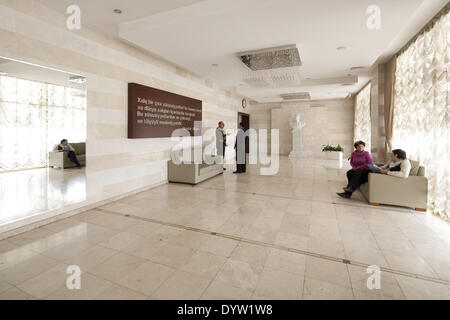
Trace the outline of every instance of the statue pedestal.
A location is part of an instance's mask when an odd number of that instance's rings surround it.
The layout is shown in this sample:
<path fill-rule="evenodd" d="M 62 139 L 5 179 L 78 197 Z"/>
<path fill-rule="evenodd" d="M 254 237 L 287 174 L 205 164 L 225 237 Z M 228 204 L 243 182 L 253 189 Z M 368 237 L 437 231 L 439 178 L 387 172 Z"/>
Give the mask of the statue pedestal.
<path fill-rule="evenodd" d="M 292 131 L 292 141 L 293 149 L 289 155 L 289 158 L 299 158 L 303 157 L 302 147 L 301 130 L 302 129 L 295 129 L 293 130 Z"/>

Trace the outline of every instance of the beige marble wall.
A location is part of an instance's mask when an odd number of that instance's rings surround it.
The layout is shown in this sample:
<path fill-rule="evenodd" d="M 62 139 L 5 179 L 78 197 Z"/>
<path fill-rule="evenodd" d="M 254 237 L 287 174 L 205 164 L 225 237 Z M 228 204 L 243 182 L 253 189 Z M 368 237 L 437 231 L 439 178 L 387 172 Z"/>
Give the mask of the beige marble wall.
<path fill-rule="evenodd" d="M 271 130 L 272 122 L 271 124 L 272 115 L 272 111 L 273 105 L 269 104 L 259 104 L 256 102 L 251 102 L 249 105 L 249 110 L 247 111 L 250 115 L 250 127 L 258 132 L 261 128 L 267 130 L 267 149 L 270 153 L 271 147 L 270 149 L 271 141 Z"/>
<path fill-rule="evenodd" d="M 87 175 L 88 197 L 100 199 L 109 198 L 148 186 L 156 185 L 167 180 L 167 163 L 172 142 L 168 139 L 145 139 L 131 140 L 127 139 L 127 82 L 134 82 L 194 98 L 203 101 L 203 129 L 216 128 L 218 120 L 223 120 L 229 124 L 228 128 L 236 128 L 237 112 L 241 110 L 241 98 L 221 89 L 213 83 L 164 60 L 120 41 L 106 36 L 83 25 L 80 31 L 71 31 L 66 28 L 66 16 L 51 10 L 35 1 L 29 0 L 0 0 L 0 55 L 66 71 L 81 74 L 87 77 L 88 98 L 87 105 Z"/>
<path fill-rule="evenodd" d="M 272 104 L 251 104 L 251 127 L 256 128 L 278 129 L 280 137 L 280 155 L 288 155 L 292 149 L 292 137 L 289 122 L 298 112 L 306 125 L 303 129 L 303 145 L 306 155 L 314 155 L 319 156 L 321 153 L 322 145 L 329 144 L 335 145 L 339 144 L 344 147 L 346 155 L 352 153 L 353 135 L 354 103 L 353 99 L 338 99 L 334 100 L 323 100 L 311 102 L 296 102 Z"/>

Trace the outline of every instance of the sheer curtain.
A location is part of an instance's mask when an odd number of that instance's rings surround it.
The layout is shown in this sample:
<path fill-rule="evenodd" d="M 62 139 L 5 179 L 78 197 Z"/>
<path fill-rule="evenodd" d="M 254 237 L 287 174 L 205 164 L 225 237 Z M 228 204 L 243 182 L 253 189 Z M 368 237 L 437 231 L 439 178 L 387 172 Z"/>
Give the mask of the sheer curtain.
<path fill-rule="evenodd" d="M 429 209 L 448 220 L 450 209 L 450 145 L 449 140 L 450 136 L 449 125 L 450 120 L 449 81 L 448 73 L 450 50 L 450 20 L 448 12 L 442 16 L 427 30 L 418 37 L 397 59 L 397 66 L 395 86 L 392 147 L 404 149 L 410 159 L 418 160 L 426 166 L 426 170 L 429 181 Z"/>
<path fill-rule="evenodd" d="M 0 76 L 0 172 L 43 167 L 48 166 L 48 153 L 63 137 L 75 142 L 86 141 L 86 90 L 60 86 L 6 76 Z"/>
<path fill-rule="evenodd" d="M 357 95 L 355 101 L 355 106 L 354 129 L 354 141 L 362 140 L 367 144 L 365 149 L 370 151 L 371 133 L 370 105 L 370 98 L 371 86 L 370 81 Z"/>

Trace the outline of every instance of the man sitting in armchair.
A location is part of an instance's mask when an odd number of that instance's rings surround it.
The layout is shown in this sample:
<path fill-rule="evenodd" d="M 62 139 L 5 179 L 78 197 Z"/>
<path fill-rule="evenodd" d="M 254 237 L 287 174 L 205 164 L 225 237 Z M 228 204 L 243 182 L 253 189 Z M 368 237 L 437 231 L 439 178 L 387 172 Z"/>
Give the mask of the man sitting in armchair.
<path fill-rule="evenodd" d="M 392 158 L 384 166 L 380 167 L 380 173 L 402 178 L 408 178 L 411 170 L 411 165 L 410 161 L 406 157 L 406 152 L 400 149 L 396 149 L 392 151 Z"/>
<path fill-rule="evenodd" d="M 53 151 L 56 151 L 61 152 L 68 151 L 68 156 L 71 161 L 76 164 L 78 168 L 81 168 L 81 164 L 79 162 L 75 153 L 75 149 L 69 144 L 67 139 L 63 139 L 59 145 L 55 145 Z"/>

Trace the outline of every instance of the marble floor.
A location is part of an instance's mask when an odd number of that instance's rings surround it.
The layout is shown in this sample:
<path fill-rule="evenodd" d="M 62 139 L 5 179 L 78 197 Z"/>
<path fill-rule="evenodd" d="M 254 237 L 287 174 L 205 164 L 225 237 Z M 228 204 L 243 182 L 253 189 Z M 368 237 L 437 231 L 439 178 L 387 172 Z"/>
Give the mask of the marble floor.
<path fill-rule="evenodd" d="M 0 226 L 49 211 L 62 208 L 70 204 L 81 202 L 86 200 L 86 185 L 85 168 L 79 169 L 75 168 L 71 169 L 65 169 L 41 168 L 37 169 L 5 173 L 0 173 Z"/>
<path fill-rule="evenodd" d="M 250 166 L 247 174 L 233 175 L 230 170 L 197 186 L 168 184 L 4 240 L 0 242 L 0 299 L 295 299 L 450 299 L 450 225 L 430 214 L 416 212 L 410 209 L 385 206 L 375 208 L 367 205 L 359 193 L 350 200 L 337 198 L 336 194 L 345 184 L 345 168 L 339 169 L 333 161 L 291 160 L 282 157 L 278 174 L 273 176 L 260 176 L 258 166 Z M 78 265 L 82 272 L 80 290 L 69 290 L 66 286 L 68 266 Z M 374 265 L 381 269 L 380 289 L 367 289 L 367 267 Z"/>

